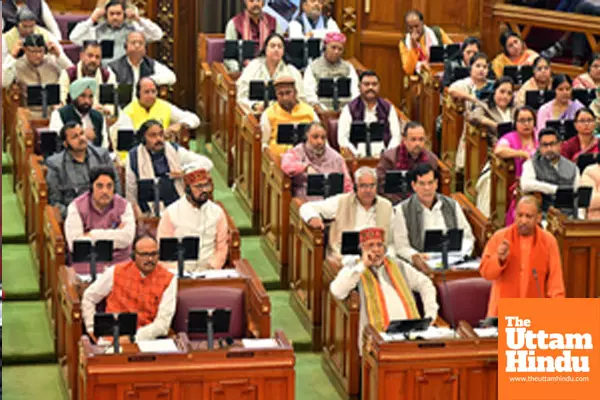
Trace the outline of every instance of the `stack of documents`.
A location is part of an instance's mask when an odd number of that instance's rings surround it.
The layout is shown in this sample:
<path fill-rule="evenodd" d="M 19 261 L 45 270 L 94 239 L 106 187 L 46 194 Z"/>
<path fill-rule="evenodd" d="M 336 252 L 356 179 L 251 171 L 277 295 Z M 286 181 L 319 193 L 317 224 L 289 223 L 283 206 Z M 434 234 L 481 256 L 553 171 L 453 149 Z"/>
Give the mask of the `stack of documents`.
<path fill-rule="evenodd" d="M 426 330 L 420 331 L 415 331 L 408 333 L 408 340 L 428 340 L 451 339 L 456 337 L 456 333 L 453 329 L 444 327 L 430 327 Z M 406 336 L 402 333 L 389 334 L 381 332 L 380 334 L 385 341 L 400 341 L 407 340 Z"/>

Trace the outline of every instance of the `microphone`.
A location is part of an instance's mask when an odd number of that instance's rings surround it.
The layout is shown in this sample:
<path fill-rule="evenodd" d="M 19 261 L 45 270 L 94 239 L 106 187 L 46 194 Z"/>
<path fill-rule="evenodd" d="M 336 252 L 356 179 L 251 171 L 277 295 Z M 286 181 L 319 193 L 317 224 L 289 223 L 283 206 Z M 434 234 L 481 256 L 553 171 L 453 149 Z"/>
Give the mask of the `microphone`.
<path fill-rule="evenodd" d="M 541 289 L 536 268 L 534 266 L 532 269 L 533 276 L 536 284 L 536 288 L 538 293 L 538 296 L 539 298 L 543 298 Z"/>

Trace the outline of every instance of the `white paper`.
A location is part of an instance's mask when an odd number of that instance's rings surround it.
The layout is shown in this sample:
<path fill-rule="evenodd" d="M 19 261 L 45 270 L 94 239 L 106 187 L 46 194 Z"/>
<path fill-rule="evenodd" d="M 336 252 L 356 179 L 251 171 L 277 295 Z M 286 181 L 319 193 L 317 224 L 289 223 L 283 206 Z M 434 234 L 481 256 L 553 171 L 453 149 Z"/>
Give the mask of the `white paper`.
<path fill-rule="evenodd" d="M 173 339 L 158 339 L 154 340 L 145 340 L 136 342 L 140 351 L 144 353 L 175 353 L 179 351 Z"/>
<path fill-rule="evenodd" d="M 451 267 L 451 269 L 456 270 L 478 270 L 481 263 L 481 258 L 476 258 L 478 259 L 471 260 Z"/>
<path fill-rule="evenodd" d="M 277 348 L 279 347 L 276 339 L 242 339 L 242 343 L 245 348 L 252 349 Z"/>
<path fill-rule="evenodd" d="M 427 340 L 446 339 L 450 339 L 455 338 L 455 331 L 449 328 L 441 327 L 430 327 L 426 330 L 422 331 L 415 331 L 408 333 L 408 338 L 411 340 Z M 382 332 L 380 334 L 385 341 L 402 341 L 406 340 L 405 334 L 401 333 L 389 334 Z"/>
<path fill-rule="evenodd" d="M 79 279 L 84 283 L 91 283 L 92 279 L 91 274 L 78 274 Z"/>
<path fill-rule="evenodd" d="M 217 279 L 238 278 L 240 275 L 238 271 L 234 269 L 221 269 L 219 270 L 207 270 L 193 273 L 189 274 L 194 278 Z"/>
<path fill-rule="evenodd" d="M 488 327 L 486 328 L 474 328 L 475 333 L 480 337 L 483 338 L 493 338 L 498 337 L 498 331 L 497 327 Z"/>

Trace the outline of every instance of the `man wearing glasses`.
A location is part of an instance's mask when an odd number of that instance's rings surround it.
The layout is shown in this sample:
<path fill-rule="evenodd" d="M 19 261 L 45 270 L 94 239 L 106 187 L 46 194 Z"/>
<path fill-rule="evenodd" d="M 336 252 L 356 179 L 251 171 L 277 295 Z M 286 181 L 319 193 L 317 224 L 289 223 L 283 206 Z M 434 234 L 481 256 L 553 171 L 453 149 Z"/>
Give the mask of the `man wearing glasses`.
<path fill-rule="evenodd" d="M 130 312 L 137 313 L 137 333 L 135 338 L 136 342 L 142 340 L 152 340 L 158 337 L 167 335 L 175 312 L 177 293 L 177 278 L 158 261 L 159 255 L 159 246 L 156 238 L 146 234 L 135 239 L 133 246 L 132 260 L 117 264 L 113 267 L 107 269 L 85 291 L 82 300 L 82 311 L 87 333 L 93 333 L 94 316 L 96 309 L 96 305 L 106 298 L 106 313 L 121 313 Z"/>
<path fill-rule="evenodd" d="M 356 231 L 369 227 L 378 227 L 384 230 L 386 237 L 390 237 L 389 232 L 393 209 L 391 202 L 383 197 L 377 195 L 377 176 L 375 168 L 361 167 L 355 173 L 355 191 L 336 195 L 323 200 L 308 202 L 302 205 L 300 209 L 300 217 L 314 228 L 325 229 L 324 220 L 334 220 L 329 230 L 329 236 L 328 255 L 336 258 L 341 262 L 341 250 L 342 232 L 347 231 Z"/>
<path fill-rule="evenodd" d="M 198 272 L 209 269 L 222 269 L 226 261 L 228 249 L 228 229 L 226 216 L 221 207 L 209 199 L 213 188 L 212 180 L 209 172 L 201 162 L 185 167 L 184 172 L 185 195 L 167 207 L 160 220 L 157 234 L 158 238 L 182 238 L 187 236 L 200 237 L 198 260 L 185 261 L 185 272 Z"/>
<path fill-rule="evenodd" d="M 546 212 L 551 203 L 551 195 L 555 194 L 559 188 L 573 188 L 574 191 L 579 187 L 580 173 L 576 165 L 571 161 L 560 155 L 560 141 L 557 133 L 554 129 L 548 128 L 544 128 L 538 133 L 539 147 L 537 151 L 532 158 L 526 161 L 523 165 L 523 170 L 520 182 L 521 188 L 523 192 L 528 193 L 538 192 L 542 193 L 542 210 Z"/>

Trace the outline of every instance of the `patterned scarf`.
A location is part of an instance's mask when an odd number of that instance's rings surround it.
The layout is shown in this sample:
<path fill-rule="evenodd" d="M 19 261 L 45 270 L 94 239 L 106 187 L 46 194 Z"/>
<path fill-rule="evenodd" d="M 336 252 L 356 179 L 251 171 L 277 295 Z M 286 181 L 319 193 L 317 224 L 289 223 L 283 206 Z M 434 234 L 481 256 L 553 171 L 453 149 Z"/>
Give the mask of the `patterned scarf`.
<path fill-rule="evenodd" d="M 251 21 L 250 16 L 247 10 L 242 13 L 237 15 L 234 19 L 234 24 L 241 37 L 242 40 L 254 40 L 258 39 L 259 47 L 262 48 L 265 40 L 270 33 L 272 29 L 269 25 L 269 21 L 267 15 L 263 14 L 260 19 L 258 24 L 259 34 L 259 38 L 253 38 L 251 30 Z"/>
<path fill-rule="evenodd" d="M 408 151 L 404 143 L 401 143 L 398 147 L 398 151 L 395 169 L 400 170 L 410 170 L 415 165 L 422 163 L 429 163 L 429 159 L 425 151 L 421 151 L 416 160 L 412 156 Z"/>
<path fill-rule="evenodd" d="M 368 267 L 361 276 L 361 282 L 366 301 L 367 313 L 369 319 L 369 323 L 379 332 L 385 331 L 389 325 L 390 321 L 385 299 L 375 272 Z M 389 278 L 404 306 L 406 313 L 407 319 L 415 319 L 420 317 L 414 298 L 397 264 L 387 258 L 385 258 L 383 267 L 386 271 Z"/>

